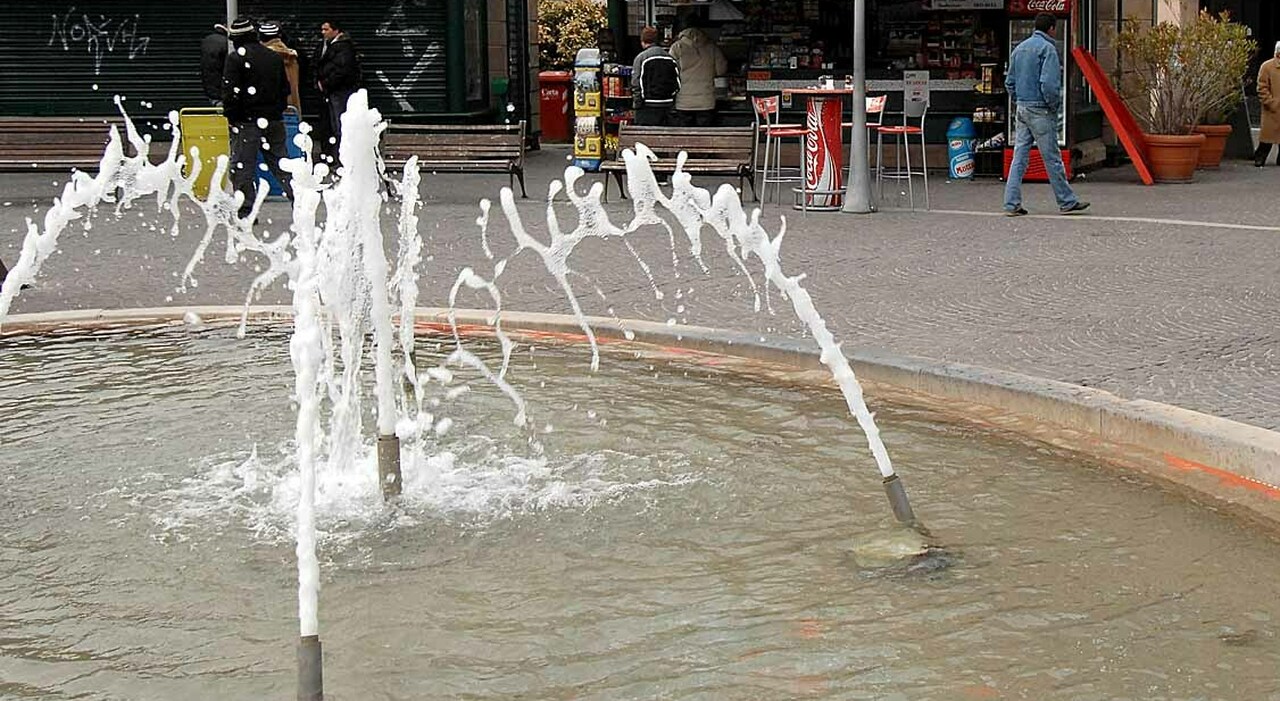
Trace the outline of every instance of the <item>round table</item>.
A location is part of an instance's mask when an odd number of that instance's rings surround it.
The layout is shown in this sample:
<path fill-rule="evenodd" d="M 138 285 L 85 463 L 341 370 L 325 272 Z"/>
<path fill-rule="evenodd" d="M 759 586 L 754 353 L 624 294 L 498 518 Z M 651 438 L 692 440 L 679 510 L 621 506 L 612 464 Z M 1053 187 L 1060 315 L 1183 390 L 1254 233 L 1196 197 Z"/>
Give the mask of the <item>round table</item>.
<path fill-rule="evenodd" d="M 852 96 L 852 90 L 844 88 L 815 88 L 784 90 L 784 96 L 807 96 L 807 112 L 806 125 L 809 130 L 803 155 L 805 168 L 805 190 L 813 194 L 805 194 L 807 209 L 832 210 L 841 208 L 843 201 L 843 140 L 842 113 L 844 99 Z"/>

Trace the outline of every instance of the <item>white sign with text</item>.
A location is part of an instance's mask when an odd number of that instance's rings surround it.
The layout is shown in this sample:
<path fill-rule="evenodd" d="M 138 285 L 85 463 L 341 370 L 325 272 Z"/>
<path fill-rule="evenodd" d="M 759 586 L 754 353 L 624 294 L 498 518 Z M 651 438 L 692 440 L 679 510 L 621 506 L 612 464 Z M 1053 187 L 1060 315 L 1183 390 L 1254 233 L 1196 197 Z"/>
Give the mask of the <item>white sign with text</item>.
<path fill-rule="evenodd" d="M 925 70 L 918 70 L 916 71 L 904 71 L 903 75 L 904 87 L 904 99 L 907 101 L 921 101 L 928 102 L 929 98 L 929 71 Z"/>

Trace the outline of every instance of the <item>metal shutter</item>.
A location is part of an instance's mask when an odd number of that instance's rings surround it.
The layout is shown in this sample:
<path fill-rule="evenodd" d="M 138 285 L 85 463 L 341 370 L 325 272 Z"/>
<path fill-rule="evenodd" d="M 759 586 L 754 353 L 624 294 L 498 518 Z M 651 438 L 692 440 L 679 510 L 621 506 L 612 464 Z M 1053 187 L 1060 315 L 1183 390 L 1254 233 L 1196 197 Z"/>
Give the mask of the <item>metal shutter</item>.
<path fill-rule="evenodd" d="M 105 115 L 115 113 L 112 95 L 124 95 L 131 113 L 154 117 L 182 107 L 206 105 L 199 83 L 200 41 L 216 23 L 224 21 L 224 3 L 181 0 L 98 0 L 54 1 L 5 0 L 0 41 L 0 115 Z M 304 113 L 317 114 L 319 100 L 308 72 L 310 56 L 320 41 L 319 25 L 328 16 L 344 24 L 362 55 L 365 84 L 373 104 L 388 115 L 444 113 L 448 111 L 446 56 L 449 19 L 447 0 L 330 0 L 322 4 L 309 0 L 240 0 L 241 14 L 280 21 L 291 44 L 302 56 Z"/>

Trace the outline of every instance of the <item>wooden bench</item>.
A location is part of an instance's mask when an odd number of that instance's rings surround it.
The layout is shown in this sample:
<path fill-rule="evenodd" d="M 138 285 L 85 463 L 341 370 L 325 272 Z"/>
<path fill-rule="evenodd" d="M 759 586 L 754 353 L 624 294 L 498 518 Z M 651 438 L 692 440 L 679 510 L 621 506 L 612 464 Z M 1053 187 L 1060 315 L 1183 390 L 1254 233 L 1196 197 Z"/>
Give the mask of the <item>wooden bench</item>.
<path fill-rule="evenodd" d="M 512 189 L 517 178 L 521 186 L 522 197 L 526 197 L 524 171 L 526 124 L 522 121 L 517 125 L 409 125 L 391 122 L 382 135 L 381 152 L 385 165 L 401 167 L 412 156 L 416 154 L 421 171 L 443 173 L 507 173 Z"/>
<path fill-rule="evenodd" d="M 633 149 L 637 143 L 644 143 L 658 158 L 650 164 L 655 174 L 670 174 L 675 172 L 678 153 L 684 152 L 688 155 L 682 171 L 692 174 L 738 177 L 740 191 L 744 180 L 750 182 L 753 196 L 757 200 L 754 165 L 757 142 L 756 128 L 751 125 L 736 127 L 663 127 L 639 126 L 623 123 L 620 128 L 618 154 L 617 158 L 601 164 L 601 171 L 606 173 L 604 197 L 607 201 L 609 182 L 608 173 L 613 173 L 621 190 L 626 166 L 621 154 L 624 149 Z"/>
<path fill-rule="evenodd" d="M 67 170 L 74 168 L 88 171 L 97 169 L 109 138 L 110 125 L 118 125 L 127 154 L 131 153 L 124 130 L 123 119 L 119 117 L 0 117 L 0 170 L 12 171 Z"/>

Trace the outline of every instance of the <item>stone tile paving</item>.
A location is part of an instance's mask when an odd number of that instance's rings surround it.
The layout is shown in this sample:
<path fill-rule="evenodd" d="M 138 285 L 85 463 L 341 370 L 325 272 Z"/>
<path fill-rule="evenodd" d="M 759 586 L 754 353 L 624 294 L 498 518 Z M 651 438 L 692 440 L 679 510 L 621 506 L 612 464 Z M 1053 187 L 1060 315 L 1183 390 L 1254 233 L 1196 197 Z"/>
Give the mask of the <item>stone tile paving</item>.
<path fill-rule="evenodd" d="M 783 247 L 785 271 L 808 274 L 805 283 L 833 331 L 849 347 L 866 347 L 1009 370 L 1100 388 L 1125 396 L 1165 402 L 1273 429 L 1280 428 L 1280 336 L 1275 323 L 1280 299 L 1280 168 L 1259 169 L 1233 164 L 1190 185 L 1142 187 L 1127 168 L 1094 173 L 1077 185 L 1082 197 L 1094 203 L 1091 216 L 1006 218 L 986 215 L 1000 209 L 1000 182 L 947 183 L 941 176 L 931 180 L 934 210 L 968 210 L 979 214 L 886 211 L 873 216 L 797 213 L 769 205 L 764 215 L 775 232 L 780 213 L 791 223 Z M 224 265 L 220 246 L 213 246 L 199 272 L 199 286 L 180 294 L 173 288 L 200 234 L 190 218 L 176 239 L 154 219 L 154 203 L 144 203 L 120 218 L 101 213 L 88 234 L 73 226 L 36 287 L 20 297 L 13 311 L 241 302 L 254 270 Z M 661 299 L 622 242 L 590 240 L 575 250 L 573 283 L 588 313 L 750 329 L 773 334 L 800 334 L 787 302 L 772 295 L 773 313 L 754 314 L 750 286 L 709 232 L 704 251 L 710 273 L 700 272 L 678 240 L 679 265 L 674 266 L 665 231 L 650 228 L 627 239 L 658 281 Z M 422 304 L 443 305 L 458 269 L 470 264 L 483 274 L 490 271 L 474 221 L 480 196 L 494 197 L 506 178 L 426 175 L 421 222 L 432 257 L 427 265 Z M 0 174 L 0 259 L 16 260 L 24 217 L 38 214 L 54 193 L 51 176 Z M 564 296 L 531 252 L 513 258 L 500 280 L 507 309 L 568 312 Z M 530 231 L 545 233 L 544 204 L 537 199 L 564 164 L 565 150 L 549 148 L 530 157 L 530 199 L 518 205 Z M 1047 186 L 1032 185 L 1025 204 L 1034 212 L 1053 211 Z M 495 223 L 489 240 L 498 257 L 511 255 L 514 245 L 504 226 Z M 278 287 L 264 295 L 263 302 L 286 302 L 288 293 Z M 270 203 L 267 218 L 284 220 L 288 207 Z M 1220 226 L 1175 225 L 1150 219 L 1214 222 Z M 630 204 L 612 201 L 610 208 L 621 221 Z M 480 298 L 467 298 L 460 305 L 477 306 Z"/>

